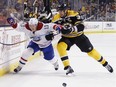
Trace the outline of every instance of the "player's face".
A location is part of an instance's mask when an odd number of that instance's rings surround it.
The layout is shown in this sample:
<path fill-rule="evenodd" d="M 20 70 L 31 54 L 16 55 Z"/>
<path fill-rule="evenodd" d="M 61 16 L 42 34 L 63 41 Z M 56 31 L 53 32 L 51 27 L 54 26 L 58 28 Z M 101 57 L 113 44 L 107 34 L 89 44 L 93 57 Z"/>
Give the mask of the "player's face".
<path fill-rule="evenodd" d="M 36 25 L 29 25 L 29 26 L 32 31 L 36 31 Z"/>
<path fill-rule="evenodd" d="M 59 10 L 59 13 L 61 17 L 64 17 L 66 15 L 64 10 Z"/>

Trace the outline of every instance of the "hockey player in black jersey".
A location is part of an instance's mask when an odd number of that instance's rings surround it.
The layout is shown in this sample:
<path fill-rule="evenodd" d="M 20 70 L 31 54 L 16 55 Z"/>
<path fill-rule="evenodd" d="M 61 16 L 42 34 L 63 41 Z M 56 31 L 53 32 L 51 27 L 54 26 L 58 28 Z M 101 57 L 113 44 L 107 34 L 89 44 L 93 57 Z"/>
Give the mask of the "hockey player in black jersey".
<path fill-rule="evenodd" d="M 71 66 L 69 62 L 69 58 L 67 54 L 67 51 L 69 51 L 71 47 L 75 44 L 76 46 L 80 48 L 81 51 L 86 53 L 91 57 L 93 58 L 100 63 L 111 73 L 113 72 L 113 69 L 109 64 L 104 58 L 93 46 L 88 38 L 84 33 L 84 29 L 85 27 L 83 23 L 83 20 L 80 18 L 79 13 L 72 10 L 68 10 L 67 5 L 65 4 L 63 4 L 58 6 L 58 11 L 59 13 L 54 16 L 52 20 L 52 22 L 59 24 L 63 26 L 64 26 L 62 30 L 61 29 L 62 36 L 57 45 L 57 49 L 61 58 L 61 60 L 64 66 L 64 70 L 66 70 L 66 75 L 72 74 L 74 71 Z"/>

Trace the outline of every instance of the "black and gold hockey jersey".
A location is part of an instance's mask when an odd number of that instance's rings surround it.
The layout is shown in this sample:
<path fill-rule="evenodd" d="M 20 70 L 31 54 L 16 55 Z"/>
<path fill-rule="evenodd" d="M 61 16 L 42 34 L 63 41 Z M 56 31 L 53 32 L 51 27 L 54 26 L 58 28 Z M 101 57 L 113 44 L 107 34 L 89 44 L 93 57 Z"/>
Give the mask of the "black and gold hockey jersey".
<path fill-rule="evenodd" d="M 72 10 L 67 10 L 66 15 L 65 17 L 61 17 L 59 13 L 54 16 L 52 20 L 52 22 L 62 25 L 64 25 L 68 23 L 72 25 L 73 27 L 72 28 L 74 28 L 74 26 L 79 25 L 77 24 L 83 23 L 82 19 L 80 19 L 79 13 Z M 74 37 L 80 36 L 83 32 L 80 33 L 79 31 L 79 33 L 74 31 L 75 32 L 72 32 L 68 34 L 62 34 L 62 36 L 71 38 Z"/>

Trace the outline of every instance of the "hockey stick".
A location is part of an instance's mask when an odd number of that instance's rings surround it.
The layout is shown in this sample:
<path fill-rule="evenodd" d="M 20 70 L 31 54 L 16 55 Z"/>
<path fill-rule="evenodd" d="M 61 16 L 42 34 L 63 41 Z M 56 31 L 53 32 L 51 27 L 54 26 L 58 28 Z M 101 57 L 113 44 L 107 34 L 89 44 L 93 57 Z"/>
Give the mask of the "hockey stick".
<path fill-rule="evenodd" d="M 33 5 L 34 7 L 35 5 L 37 1 L 38 0 L 34 0 Z"/>
<path fill-rule="evenodd" d="M 27 41 L 28 40 L 24 40 L 19 42 L 8 44 L 10 43 L 6 43 L 0 42 L 0 44 L 9 46 L 19 44 Z M 40 35 L 39 37 L 47 35 L 50 35 L 48 34 L 42 34 L 44 35 Z M 55 34 L 52 35 L 55 36 L 59 34 L 60 33 L 57 33 Z"/>
<path fill-rule="evenodd" d="M 93 15 L 88 18 L 83 20 L 83 21 L 87 21 L 93 18 L 95 16 Z"/>
<path fill-rule="evenodd" d="M 0 44 L 9 46 L 14 45 L 25 42 L 28 40 L 24 40 L 16 43 L 8 44 L 10 43 L 6 44 L 8 43 L 4 43 L 0 42 Z"/>

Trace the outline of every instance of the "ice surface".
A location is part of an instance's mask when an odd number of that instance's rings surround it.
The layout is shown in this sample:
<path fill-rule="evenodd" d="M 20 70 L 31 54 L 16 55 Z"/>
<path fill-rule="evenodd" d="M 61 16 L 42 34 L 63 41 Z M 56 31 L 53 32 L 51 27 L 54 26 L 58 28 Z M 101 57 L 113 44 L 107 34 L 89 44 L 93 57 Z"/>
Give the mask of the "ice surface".
<path fill-rule="evenodd" d="M 87 35 L 94 46 L 104 57 L 112 66 L 114 69 L 114 73 L 110 73 L 103 67 L 97 62 L 93 59 L 89 57 L 86 53 L 83 53 L 74 45 L 68 53 L 69 53 L 70 61 L 71 65 L 73 68 L 75 72 L 75 75 L 71 77 L 65 75 L 65 71 L 63 70 L 63 66 L 58 55 L 57 51 L 55 50 L 56 57 L 58 57 L 59 59 L 59 61 L 60 67 L 58 71 L 55 71 L 52 65 L 47 61 L 43 59 L 43 56 L 28 63 L 26 65 L 22 70 L 22 71 L 16 74 L 12 72 L 2 77 L 0 77 L 0 87 L 40 87 L 63 87 L 62 84 L 63 83 L 67 83 L 67 87 L 116 87 L 116 47 L 116 34 L 89 34 L 91 35 Z"/>

